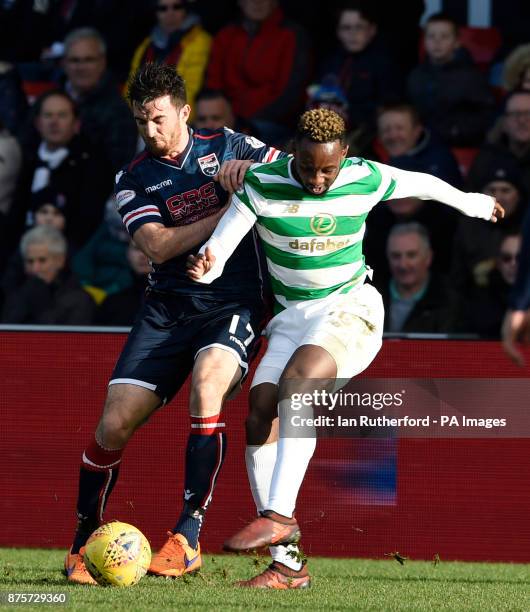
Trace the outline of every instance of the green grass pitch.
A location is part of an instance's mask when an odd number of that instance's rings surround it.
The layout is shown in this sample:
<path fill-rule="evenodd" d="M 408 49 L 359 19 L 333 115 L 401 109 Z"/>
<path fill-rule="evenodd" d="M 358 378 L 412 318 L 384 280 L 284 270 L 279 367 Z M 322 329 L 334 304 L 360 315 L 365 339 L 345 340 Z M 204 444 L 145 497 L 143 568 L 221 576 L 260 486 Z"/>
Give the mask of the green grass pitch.
<path fill-rule="evenodd" d="M 312 587 L 304 591 L 259 591 L 235 588 L 232 584 L 236 579 L 249 578 L 267 565 L 266 557 L 205 555 L 203 570 L 198 575 L 177 580 L 147 577 L 134 587 L 124 589 L 68 585 L 61 571 L 65 551 L 33 549 L 0 549 L 0 592 L 69 592 L 68 605 L 0 605 L 1 610 L 68 609 L 77 611 L 112 610 L 130 612 L 168 610 L 204 611 L 211 610 L 300 610 L 309 611 L 318 610 L 429 611 L 530 611 L 530 567 L 522 565 L 441 562 L 435 563 L 407 560 L 402 566 L 393 558 L 375 560 L 310 558 L 309 566 L 313 579 Z"/>

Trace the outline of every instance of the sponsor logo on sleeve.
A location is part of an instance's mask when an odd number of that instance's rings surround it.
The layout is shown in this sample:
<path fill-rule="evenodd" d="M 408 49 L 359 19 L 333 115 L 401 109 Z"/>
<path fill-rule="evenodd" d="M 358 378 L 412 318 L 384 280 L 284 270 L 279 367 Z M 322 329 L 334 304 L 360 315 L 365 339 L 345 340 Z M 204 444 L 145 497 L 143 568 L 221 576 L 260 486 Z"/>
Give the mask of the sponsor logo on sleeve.
<path fill-rule="evenodd" d="M 198 158 L 198 162 L 201 170 L 205 175 L 210 177 L 214 176 L 219 173 L 220 167 L 219 161 L 215 153 L 211 153 L 211 154 Z"/>
<path fill-rule="evenodd" d="M 265 146 L 265 143 L 264 143 L 258 139 L 252 136 L 248 136 L 246 137 L 245 138 L 245 142 L 248 144 L 253 148 L 257 149 Z"/>
<path fill-rule="evenodd" d="M 117 193 L 115 198 L 117 210 L 119 210 L 125 205 L 133 200 L 136 196 L 135 191 L 131 190 L 122 190 Z"/>

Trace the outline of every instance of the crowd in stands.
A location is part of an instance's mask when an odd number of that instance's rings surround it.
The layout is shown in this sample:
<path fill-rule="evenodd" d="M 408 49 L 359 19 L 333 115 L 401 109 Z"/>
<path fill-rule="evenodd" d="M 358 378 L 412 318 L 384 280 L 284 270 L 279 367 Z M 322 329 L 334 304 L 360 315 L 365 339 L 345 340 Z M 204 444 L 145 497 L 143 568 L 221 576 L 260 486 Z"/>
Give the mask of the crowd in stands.
<path fill-rule="evenodd" d="M 129 0 L 126 11 L 118 0 L 0 0 L 0 323 L 131 325 L 145 290 L 150 263 L 129 238 L 115 210 L 113 195 L 114 175 L 142 149 L 125 94 L 127 77 L 146 61 L 170 64 L 185 78 L 194 129 L 214 129 L 224 126 L 252 135 L 272 145 L 288 148 L 297 116 L 305 109 L 324 106 L 341 113 L 347 123 L 350 154 L 373 159 L 407 170 L 430 173 L 461 189 L 491 194 L 505 207 L 506 217 L 494 225 L 465 217 L 442 205 L 410 198 L 379 204 L 368 218 L 365 239 L 366 262 L 375 270 L 373 281 L 385 298 L 387 332 L 462 333 L 497 338 L 517 268 L 521 233 L 530 195 L 530 44 L 502 22 L 480 51 L 466 43 L 472 29 L 446 12 L 423 16 L 427 3 L 410 0 L 405 7 L 377 1 L 299 2 L 295 0 Z"/>

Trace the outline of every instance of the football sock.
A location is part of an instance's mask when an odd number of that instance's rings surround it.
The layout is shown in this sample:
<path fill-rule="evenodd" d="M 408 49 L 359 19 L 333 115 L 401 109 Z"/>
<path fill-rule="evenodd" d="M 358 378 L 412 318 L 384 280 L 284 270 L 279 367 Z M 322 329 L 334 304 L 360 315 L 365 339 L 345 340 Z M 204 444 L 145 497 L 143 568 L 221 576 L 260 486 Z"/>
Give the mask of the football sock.
<path fill-rule="evenodd" d="M 277 455 L 277 443 L 276 442 L 259 446 L 251 445 L 247 445 L 245 453 L 245 460 L 250 487 L 257 511 L 259 513 L 267 508 L 271 482 Z"/>
<path fill-rule="evenodd" d="M 94 438 L 85 450 L 82 457 L 79 480 L 79 489 L 77 505 L 78 524 L 72 547 L 72 553 L 78 553 L 94 529 L 98 527 L 103 521 L 103 514 L 107 501 L 118 478 L 119 467 L 124 449 L 112 450 L 103 448 Z"/>
<path fill-rule="evenodd" d="M 267 509 L 271 482 L 277 455 L 277 442 L 272 443 L 259 446 L 249 445 L 246 447 L 245 458 L 249 482 L 252 494 L 258 513 Z M 296 571 L 302 567 L 299 548 L 296 544 L 291 544 L 287 546 L 273 546 L 269 547 L 270 552 L 273 560 L 277 561 Z"/>
<path fill-rule="evenodd" d="M 279 403 L 280 427 L 280 435 L 278 443 L 277 457 L 272 479 L 267 508 L 287 517 L 292 517 L 296 504 L 296 499 L 308 466 L 316 446 L 316 437 L 299 438 L 285 437 L 281 433 L 292 434 L 283 423 L 282 415 L 290 414 L 290 400 L 285 400 Z"/>
<path fill-rule="evenodd" d="M 196 549 L 204 514 L 211 500 L 216 482 L 226 453 L 226 435 L 224 431 L 225 424 L 219 421 L 221 414 L 208 417 L 191 416 L 191 432 L 187 441 L 184 492 L 184 507 L 173 532 L 182 534 L 187 539 L 190 546 Z"/>

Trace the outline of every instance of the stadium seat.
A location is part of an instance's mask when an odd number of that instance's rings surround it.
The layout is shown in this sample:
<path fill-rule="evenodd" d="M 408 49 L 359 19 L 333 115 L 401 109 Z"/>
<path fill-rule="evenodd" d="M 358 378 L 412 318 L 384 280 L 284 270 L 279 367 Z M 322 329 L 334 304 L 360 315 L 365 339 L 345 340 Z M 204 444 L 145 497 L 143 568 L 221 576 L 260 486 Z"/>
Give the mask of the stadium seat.
<path fill-rule="evenodd" d="M 23 90 L 30 105 L 41 95 L 46 92 L 57 87 L 57 84 L 51 81 L 36 81 L 22 80 L 22 86 Z"/>
<path fill-rule="evenodd" d="M 468 147 L 455 147 L 451 149 L 451 150 L 457 161 L 461 175 L 465 178 L 466 177 L 473 162 L 479 150 L 478 148 Z"/>

